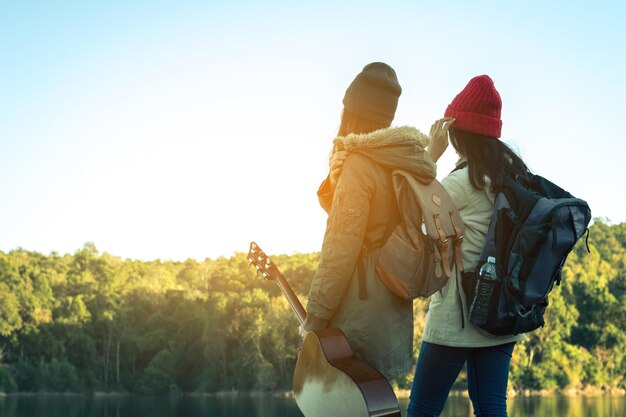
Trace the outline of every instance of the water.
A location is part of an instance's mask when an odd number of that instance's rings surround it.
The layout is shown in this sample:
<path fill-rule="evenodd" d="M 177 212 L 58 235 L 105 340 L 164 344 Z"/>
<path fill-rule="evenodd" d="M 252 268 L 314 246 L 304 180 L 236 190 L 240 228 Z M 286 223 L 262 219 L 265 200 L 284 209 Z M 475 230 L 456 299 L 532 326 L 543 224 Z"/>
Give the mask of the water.
<path fill-rule="evenodd" d="M 188 396 L 173 398 L 161 397 L 109 396 L 93 396 L 71 395 L 64 396 L 44 395 L 10 395 L 0 397 L 0 417 L 188 417 L 302 417 L 293 399 L 268 396 L 211 397 L 205 396 Z M 540 417 L 549 416 L 572 417 L 626 417 L 626 397 L 599 397 L 585 398 L 562 397 L 509 398 L 509 417 Z M 471 417 L 473 413 L 468 399 L 452 397 L 448 401 L 442 417 Z M 401 408 L 406 409 L 408 400 L 400 399 Z"/>

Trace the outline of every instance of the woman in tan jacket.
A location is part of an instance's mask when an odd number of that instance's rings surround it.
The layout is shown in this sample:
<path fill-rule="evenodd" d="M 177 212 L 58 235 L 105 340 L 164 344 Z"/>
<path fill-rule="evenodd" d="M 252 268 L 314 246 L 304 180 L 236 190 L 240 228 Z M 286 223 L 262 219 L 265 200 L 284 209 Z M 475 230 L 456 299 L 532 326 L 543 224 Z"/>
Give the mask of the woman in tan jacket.
<path fill-rule="evenodd" d="M 510 360 L 515 343 L 524 336 L 493 336 L 468 321 L 468 307 L 461 283 L 461 274 L 455 271 L 446 286 L 432 296 L 415 374 L 407 416 L 438 416 L 444 407 L 450 390 L 463 366 L 467 363 L 468 390 L 476 416 L 507 416 L 506 395 Z M 456 205 L 465 226 L 465 235 L 462 251 L 464 269 L 470 271 L 476 267 L 485 240 L 493 209 L 495 194 L 502 185 L 505 175 L 527 176 L 527 168 L 523 161 L 499 139 L 501 130 L 501 99 L 490 77 L 483 75 L 472 79 L 447 108 L 444 118 L 436 122 L 431 130 L 432 142 L 427 151 L 436 162 L 448 146 L 448 138 L 461 159 L 455 170 L 441 181 Z"/>
<path fill-rule="evenodd" d="M 329 214 L 321 254 L 320 263 L 312 282 L 307 305 L 307 317 L 302 329 L 315 330 L 328 326 L 341 328 L 356 356 L 378 369 L 388 380 L 405 375 L 413 366 L 413 324 L 412 303 L 401 299 L 390 292 L 378 278 L 368 248 L 382 246 L 390 223 L 395 225 L 399 220 L 390 173 L 392 169 L 401 168 L 410 172 L 425 182 L 431 181 L 435 176 L 435 167 L 425 150 L 429 138 L 412 127 L 390 127 L 401 91 L 395 72 L 388 64 L 376 62 L 364 67 L 347 89 L 343 101 L 344 107 L 338 135 L 335 139 L 331 161 L 333 169 L 318 191 L 321 205 Z"/>

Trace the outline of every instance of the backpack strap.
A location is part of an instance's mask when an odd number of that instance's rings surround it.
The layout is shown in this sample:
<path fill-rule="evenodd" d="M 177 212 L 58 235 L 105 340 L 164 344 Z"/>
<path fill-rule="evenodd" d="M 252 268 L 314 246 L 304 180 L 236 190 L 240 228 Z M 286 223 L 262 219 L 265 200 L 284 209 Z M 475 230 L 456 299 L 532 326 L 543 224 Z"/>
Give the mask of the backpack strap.
<path fill-rule="evenodd" d="M 465 271 L 461 273 L 461 283 L 464 293 L 465 293 L 466 303 L 469 306 L 473 297 L 476 284 L 476 276 L 475 272 L 465 272 Z"/>
<path fill-rule="evenodd" d="M 371 255 L 375 261 L 378 255 L 377 249 L 380 248 L 373 245 L 366 237 L 365 239 L 357 260 L 357 268 L 359 292 L 359 298 L 363 300 L 368 298 L 367 297 L 366 272 L 364 263 L 366 260 L 366 256 Z M 401 220 L 396 221 L 390 220 L 388 223 L 382 240 L 383 244 L 390 238 L 396 228 L 401 222 Z"/>
<path fill-rule="evenodd" d="M 366 272 L 364 264 L 367 249 L 366 246 L 362 247 L 357 259 L 357 272 L 358 278 L 357 276 L 358 281 L 359 299 L 363 300 L 367 299 L 367 288 L 365 272 Z"/>
<path fill-rule="evenodd" d="M 439 252 L 441 256 L 443 266 L 446 276 L 450 277 L 452 272 L 450 268 L 449 262 L 448 255 L 449 240 L 444 232 L 442 227 L 439 213 L 435 213 L 433 217 L 435 226 L 439 237 L 440 242 L 439 247 Z"/>
<path fill-rule="evenodd" d="M 464 271 L 463 263 L 462 259 L 461 246 L 463 242 L 464 236 L 463 230 L 457 225 L 455 220 L 456 218 L 455 213 L 456 212 L 452 211 L 449 213 L 450 217 L 451 223 L 455 231 L 454 251 L 455 255 L 455 261 L 457 269 L 460 273 Z"/>

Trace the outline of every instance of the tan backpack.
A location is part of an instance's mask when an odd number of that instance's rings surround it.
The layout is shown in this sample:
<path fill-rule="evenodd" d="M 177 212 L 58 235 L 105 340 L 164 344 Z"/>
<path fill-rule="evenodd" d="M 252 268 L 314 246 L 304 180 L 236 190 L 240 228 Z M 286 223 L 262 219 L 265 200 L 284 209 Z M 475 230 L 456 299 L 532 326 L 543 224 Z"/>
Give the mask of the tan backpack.
<path fill-rule="evenodd" d="M 461 218 L 451 198 L 439 181 L 434 180 L 429 184 L 423 184 L 407 171 L 395 170 L 391 174 L 401 221 L 391 233 L 382 247 L 371 250 L 379 277 L 389 290 L 405 300 L 411 300 L 418 297 L 428 297 L 445 285 L 452 272 L 452 264 L 456 263 L 457 271 L 462 272 L 461 244 L 463 240 L 464 226 Z"/>

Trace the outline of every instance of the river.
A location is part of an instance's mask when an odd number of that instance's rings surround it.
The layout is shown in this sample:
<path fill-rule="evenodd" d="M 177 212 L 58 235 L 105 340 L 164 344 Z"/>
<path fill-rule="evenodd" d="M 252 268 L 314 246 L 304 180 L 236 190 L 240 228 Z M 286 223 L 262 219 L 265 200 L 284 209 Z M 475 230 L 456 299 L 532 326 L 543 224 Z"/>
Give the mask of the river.
<path fill-rule="evenodd" d="M 240 417 L 303 417 L 292 398 L 287 398 L 255 395 L 251 396 L 228 396 L 222 397 L 206 396 L 155 397 L 92 395 L 0 395 L 0 417 Z M 519 397 L 509 399 L 509 417 L 515 417 L 626 417 L 626 396 L 574 397 L 554 396 L 552 397 Z M 450 397 L 442 417 L 472 417 L 472 412 L 468 398 Z M 408 400 L 401 398 L 400 403 L 404 413 Z"/>

